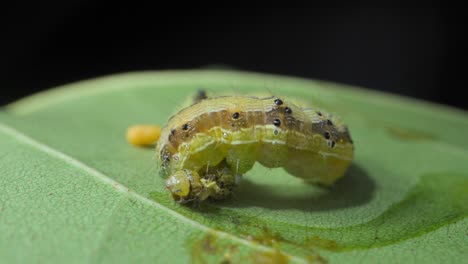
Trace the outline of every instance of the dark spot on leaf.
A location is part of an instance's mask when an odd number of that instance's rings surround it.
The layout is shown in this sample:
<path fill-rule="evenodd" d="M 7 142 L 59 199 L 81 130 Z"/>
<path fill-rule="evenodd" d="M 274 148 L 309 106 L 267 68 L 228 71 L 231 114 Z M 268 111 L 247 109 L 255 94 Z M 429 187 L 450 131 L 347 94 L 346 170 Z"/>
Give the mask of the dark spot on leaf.
<path fill-rule="evenodd" d="M 386 130 L 391 136 L 400 140 L 405 141 L 414 141 L 431 140 L 435 140 L 437 139 L 435 135 L 426 132 L 411 130 L 405 128 L 391 127 L 387 127 Z"/>

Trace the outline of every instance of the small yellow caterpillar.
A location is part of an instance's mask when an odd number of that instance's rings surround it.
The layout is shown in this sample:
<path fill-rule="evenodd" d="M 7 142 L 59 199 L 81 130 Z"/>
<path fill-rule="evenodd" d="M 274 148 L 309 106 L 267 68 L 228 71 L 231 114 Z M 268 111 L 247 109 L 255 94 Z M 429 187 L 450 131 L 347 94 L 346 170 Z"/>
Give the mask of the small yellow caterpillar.
<path fill-rule="evenodd" d="M 160 175 L 167 177 L 166 186 L 176 201 L 183 203 L 191 201 L 202 201 L 208 199 L 222 199 L 229 195 L 241 176 L 252 168 L 256 161 L 269 168 L 283 167 L 291 174 L 308 182 L 330 185 L 342 176 L 352 161 L 354 147 L 348 129 L 339 118 L 315 109 L 301 108 L 292 103 L 277 97 L 262 98 L 239 96 L 229 96 L 205 99 L 204 94 L 202 98 L 198 98 L 195 103 L 170 118 L 167 124 L 162 130 L 156 148 L 160 165 Z"/>

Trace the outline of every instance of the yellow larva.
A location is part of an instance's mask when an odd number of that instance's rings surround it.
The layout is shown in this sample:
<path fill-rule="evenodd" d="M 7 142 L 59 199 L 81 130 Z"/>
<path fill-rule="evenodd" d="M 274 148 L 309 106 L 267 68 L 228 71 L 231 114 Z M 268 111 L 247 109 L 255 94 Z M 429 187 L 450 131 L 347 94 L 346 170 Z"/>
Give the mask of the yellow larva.
<path fill-rule="evenodd" d="M 253 167 L 256 161 L 269 168 L 283 167 L 291 174 L 308 182 L 330 185 L 342 176 L 352 161 L 354 146 L 347 128 L 339 118 L 318 110 L 299 107 L 285 99 L 276 97 L 263 98 L 236 96 L 228 96 L 201 100 L 172 116 L 162 131 L 156 147 L 161 176 L 167 177 L 166 186 L 176 201 L 183 203 L 190 201 L 202 201 L 208 199 L 222 199 L 229 195 L 241 176 Z"/>

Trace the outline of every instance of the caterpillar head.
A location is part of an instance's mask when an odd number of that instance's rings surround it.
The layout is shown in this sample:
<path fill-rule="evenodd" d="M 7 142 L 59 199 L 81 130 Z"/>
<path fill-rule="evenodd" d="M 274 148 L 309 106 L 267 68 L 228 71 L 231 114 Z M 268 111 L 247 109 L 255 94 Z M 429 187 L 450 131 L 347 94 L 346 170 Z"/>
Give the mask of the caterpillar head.
<path fill-rule="evenodd" d="M 190 201 L 197 198 L 202 186 L 200 181 L 200 177 L 198 173 L 194 171 L 188 170 L 178 170 L 168 178 L 165 185 L 166 187 L 171 193 L 175 201 L 182 203 Z"/>
<path fill-rule="evenodd" d="M 182 203 L 186 203 L 192 201 L 203 201 L 210 197 L 213 199 L 222 199 L 231 194 L 233 188 L 236 183 L 236 180 L 227 168 L 220 170 L 214 170 L 205 175 L 201 178 L 198 172 L 190 170 L 180 170 L 171 175 L 166 181 L 166 187 L 171 193 L 175 201 Z"/>

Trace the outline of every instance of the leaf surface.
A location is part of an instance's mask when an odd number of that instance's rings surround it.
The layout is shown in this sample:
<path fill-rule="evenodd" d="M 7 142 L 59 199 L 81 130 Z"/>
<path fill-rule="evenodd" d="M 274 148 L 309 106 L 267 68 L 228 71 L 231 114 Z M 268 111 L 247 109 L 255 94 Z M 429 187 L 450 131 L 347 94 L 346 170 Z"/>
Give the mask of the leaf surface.
<path fill-rule="evenodd" d="M 397 96 L 332 83 L 260 74 L 228 71 L 167 71 L 123 74 L 68 85 L 26 98 L 6 107 L 0 114 L 0 256 L 1 262 L 155 263 L 201 263 L 228 260 L 235 262 L 264 262 L 397 263 L 422 262 L 426 263 L 455 262 L 468 258 L 468 139 L 468 114 L 459 110 Z M 154 150 L 134 148 L 125 141 L 124 133 L 128 126 L 144 123 L 164 125 L 169 117 L 183 107 L 200 87 L 215 95 L 272 93 L 287 98 L 298 98 L 304 102 L 339 114 L 349 126 L 356 148 L 356 157 L 350 170 L 332 189 L 307 186 L 281 169 L 267 169 L 257 165 L 246 174 L 233 199 L 221 202 L 211 202 L 198 207 L 188 207 L 175 204 L 164 187 L 164 180 L 158 176 Z"/>

